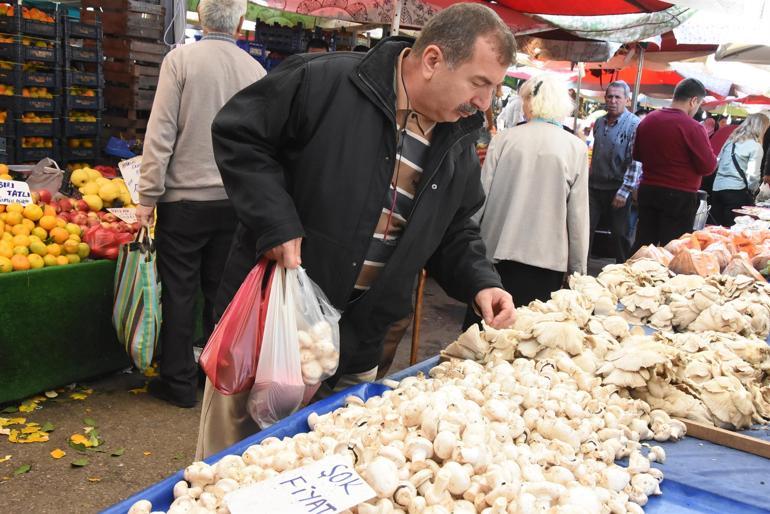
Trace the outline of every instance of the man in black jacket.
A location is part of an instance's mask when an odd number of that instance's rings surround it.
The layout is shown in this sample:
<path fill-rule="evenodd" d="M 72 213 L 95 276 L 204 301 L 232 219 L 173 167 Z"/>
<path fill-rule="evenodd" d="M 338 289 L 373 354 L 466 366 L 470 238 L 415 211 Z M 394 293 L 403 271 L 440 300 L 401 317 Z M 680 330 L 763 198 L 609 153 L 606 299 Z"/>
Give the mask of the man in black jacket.
<path fill-rule="evenodd" d="M 431 18 L 416 42 L 403 38 L 387 38 L 366 54 L 351 52 L 292 56 L 264 79 L 240 92 L 221 110 L 212 127 L 215 155 L 226 189 L 240 219 L 219 294 L 217 311 L 221 313 L 261 254 L 291 269 L 301 264 L 342 313 L 340 366 L 337 374 L 326 382 L 329 388 L 374 378 L 388 326 L 409 314 L 416 277 L 423 266 L 456 299 L 476 305 L 485 321 L 494 327 L 508 326 L 513 320 L 513 303 L 486 255 L 477 224 L 470 219 L 484 201 L 474 144 L 497 85 L 501 83 L 516 51 L 513 35 L 493 10 L 478 4 L 456 4 Z M 232 417 L 240 411 L 231 404 L 244 401 L 229 396 L 230 406 L 218 411 L 216 394 L 208 383 L 204 399 L 198 457 L 208 455 L 248 434 L 252 426 L 227 437 L 222 425 L 237 432 L 232 421 L 209 430 L 205 417 Z"/>

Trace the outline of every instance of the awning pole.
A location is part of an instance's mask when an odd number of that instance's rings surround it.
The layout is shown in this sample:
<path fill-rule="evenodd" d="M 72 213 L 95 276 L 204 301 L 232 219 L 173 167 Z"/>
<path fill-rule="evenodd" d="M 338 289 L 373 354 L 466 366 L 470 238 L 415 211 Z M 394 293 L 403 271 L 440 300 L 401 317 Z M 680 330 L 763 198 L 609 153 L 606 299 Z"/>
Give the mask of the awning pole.
<path fill-rule="evenodd" d="M 394 11 L 392 19 L 391 29 L 390 34 L 392 36 L 397 36 L 399 32 L 400 26 L 400 21 L 403 5 L 403 0 L 396 0 L 394 7 Z"/>
<path fill-rule="evenodd" d="M 639 48 L 638 65 L 636 79 L 634 87 L 633 97 L 632 102 L 632 112 L 636 112 L 638 107 L 638 100 L 640 92 L 640 88 L 642 75 L 643 70 L 646 47 L 646 43 L 640 43 Z"/>
<path fill-rule="evenodd" d="M 577 133 L 577 128 L 578 118 L 580 110 L 581 93 L 582 79 L 582 63 L 578 61 L 577 65 L 578 71 L 578 78 L 576 94 L 576 98 L 574 115 L 573 126 L 573 133 Z"/>

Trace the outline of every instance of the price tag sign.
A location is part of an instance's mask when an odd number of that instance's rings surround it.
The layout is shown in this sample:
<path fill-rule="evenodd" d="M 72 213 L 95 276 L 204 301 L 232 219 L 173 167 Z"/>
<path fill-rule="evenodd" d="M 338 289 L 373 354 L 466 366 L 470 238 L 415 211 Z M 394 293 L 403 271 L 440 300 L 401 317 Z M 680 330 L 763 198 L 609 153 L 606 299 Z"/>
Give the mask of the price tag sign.
<path fill-rule="evenodd" d="M 0 204 L 5 205 L 16 203 L 24 205 L 33 203 L 29 187 L 27 183 L 22 181 L 4 180 L 0 180 Z"/>
<path fill-rule="evenodd" d="M 136 208 L 108 208 L 107 211 L 113 214 L 122 221 L 131 224 L 137 222 L 136 212 Z"/>
<path fill-rule="evenodd" d="M 140 155 L 130 159 L 121 161 L 118 166 L 132 200 L 133 204 L 139 204 L 138 186 L 139 186 L 141 162 L 142 162 L 142 156 Z"/>
<path fill-rule="evenodd" d="M 231 514 L 254 514 L 268 511 L 272 514 L 332 514 L 341 512 L 376 496 L 375 492 L 360 476 L 342 455 L 333 455 L 310 465 L 285 472 L 275 477 L 232 492 L 227 494 L 224 499 Z"/>

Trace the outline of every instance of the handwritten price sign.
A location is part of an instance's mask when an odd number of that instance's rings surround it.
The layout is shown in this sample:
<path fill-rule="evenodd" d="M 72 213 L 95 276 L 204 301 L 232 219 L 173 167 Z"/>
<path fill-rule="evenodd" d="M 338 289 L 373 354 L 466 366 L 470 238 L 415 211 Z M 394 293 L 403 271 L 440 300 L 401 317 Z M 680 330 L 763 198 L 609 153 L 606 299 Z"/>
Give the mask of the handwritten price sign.
<path fill-rule="evenodd" d="M 257 512 L 269 512 L 273 514 L 330 514 L 339 513 L 372 498 L 377 494 L 358 474 L 346 458 L 340 455 L 333 455 L 308 466 L 285 472 L 275 477 L 232 492 L 225 496 L 225 503 L 232 514 L 253 514 Z"/>
<path fill-rule="evenodd" d="M 33 203 L 29 187 L 27 183 L 22 181 L 16 181 L 0 180 L 0 205 L 6 205 L 14 203 L 18 203 L 24 205 Z"/>
<path fill-rule="evenodd" d="M 122 161 L 118 165 L 122 176 L 126 185 L 132 200 L 133 204 L 139 204 L 138 186 L 139 186 L 141 162 L 142 162 L 142 156 L 140 155 L 130 159 Z"/>

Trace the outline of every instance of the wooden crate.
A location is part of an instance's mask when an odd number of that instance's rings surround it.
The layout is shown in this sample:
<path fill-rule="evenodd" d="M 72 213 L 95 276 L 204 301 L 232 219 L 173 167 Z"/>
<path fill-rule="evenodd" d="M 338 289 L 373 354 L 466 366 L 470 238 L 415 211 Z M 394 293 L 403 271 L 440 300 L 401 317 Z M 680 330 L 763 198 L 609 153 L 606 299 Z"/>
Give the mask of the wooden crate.
<path fill-rule="evenodd" d="M 109 85 L 105 87 L 105 98 L 108 98 L 108 107 L 116 107 L 124 109 L 147 110 L 151 109 L 155 94 L 155 90 L 145 90 L 126 87 L 121 87 L 113 85 Z"/>
<path fill-rule="evenodd" d="M 164 30 L 164 16 L 159 14 L 151 14 L 128 11 L 122 12 L 107 12 L 99 13 L 102 23 L 103 32 L 105 36 L 110 35 L 115 35 L 141 38 L 156 41 L 162 38 Z M 89 22 L 94 22 L 97 18 L 97 12 L 83 11 L 82 16 L 83 20 Z"/>
<path fill-rule="evenodd" d="M 116 37 L 105 37 L 103 43 L 104 55 L 108 58 L 154 64 L 160 64 L 169 48 L 165 44 L 126 38 Z"/>
<path fill-rule="evenodd" d="M 81 0 L 82 7 L 92 7 L 97 10 L 100 9 L 105 12 L 126 12 L 126 11 L 143 13 L 161 15 L 165 14 L 165 9 L 161 4 L 161 0 L 146 0 L 142 1 L 136 0 Z"/>
<path fill-rule="evenodd" d="M 105 132 L 112 136 L 133 139 L 142 139 L 145 133 L 150 113 L 148 110 L 109 108 L 105 113 L 103 117 L 105 128 Z"/>

